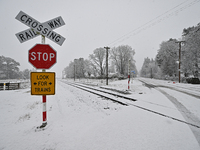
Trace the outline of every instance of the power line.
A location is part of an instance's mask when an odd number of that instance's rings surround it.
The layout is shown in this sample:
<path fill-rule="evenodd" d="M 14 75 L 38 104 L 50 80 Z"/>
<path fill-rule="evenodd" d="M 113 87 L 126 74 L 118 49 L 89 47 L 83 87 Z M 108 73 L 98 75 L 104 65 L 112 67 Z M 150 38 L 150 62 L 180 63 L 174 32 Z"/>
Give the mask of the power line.
<path fill-rule="evenodd" d="M 163 13 L 164 14 L 159 15 L 153 19 L 149 21 L 137 28 L 122 36 L 118 38 L 112 42 L 107 45 L 112 46 L 113 46 L 117 44 L 118 43 L 130 38 L 130 37 L 140 33 L 141 32 L 165 20 L 174 15 L 175 15 L 180 12 L 186 9 L 199 2 L 200 2 L 200 0 L 195 0 L 191 2 L 176 10 L 173 9 L 175 9 L 187 2 L 190 0 L 187 0 L 174 7 Z M 172 13 L 168 13 L 173 10 L 174 10 Z M 167 14 L 169 15 L 166 15 Z M 162 17 L 163 16 L 165 17 Z"/>

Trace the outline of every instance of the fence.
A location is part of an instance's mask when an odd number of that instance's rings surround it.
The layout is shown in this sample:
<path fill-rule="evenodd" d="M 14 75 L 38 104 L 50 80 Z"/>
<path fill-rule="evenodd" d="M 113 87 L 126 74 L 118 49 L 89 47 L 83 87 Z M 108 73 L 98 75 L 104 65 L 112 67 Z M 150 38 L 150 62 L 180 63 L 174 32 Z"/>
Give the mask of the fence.
<path fill-rule="evenodd" d="M 20 88 L 20 83 L 0 83 L 0 90 L 15 90 Z"/>

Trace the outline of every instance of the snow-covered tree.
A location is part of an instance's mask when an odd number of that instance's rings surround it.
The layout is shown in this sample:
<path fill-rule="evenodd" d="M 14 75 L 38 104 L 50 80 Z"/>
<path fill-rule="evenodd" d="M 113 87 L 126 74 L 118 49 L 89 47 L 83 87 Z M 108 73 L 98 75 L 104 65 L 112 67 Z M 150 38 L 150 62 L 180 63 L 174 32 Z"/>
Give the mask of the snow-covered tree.
<path fill-rule="evenodd" d="M 89 57 L 91 64 L 93 68 L 93 70 L 95 70 L 98 75 L 101 76 L 101 77 L 105 75 L 105 71 L 106 55 L 106 50 L 103 48 L 98 48 L 94 50 L 92 55 L 91 53 L 89 56 Z"/>
<path fill-rule="evenodd" d="M 129 60 L 131 61 L 130 68 L 130 69 L 135 71 L 137 74 L 137 70 L 135 64 L 135 59 L 134 61 L 133 57 L 135 53 L 135 52 L 130 46 L 126 45 L 120 45 L 122 46 L 115 47 L 110 50 L 110 58 L 111 58 L 113 62 L 112 64 L 114 64 L 116 68 L 116 70 L 119 74 L 126 75 L 128 74 L 128 66 Z"/>
<path fill-rule="evenodd" d="M 68 66 L 64 68 L 64 71 L 67 78 L 73 78 L 74 76 L 74 72 L 75 74 L 74 70 L 75 70 L 74 62 L 71 61 Z"/>
<path fill-rule="evenodd" d="M 140 76 L 144 77 L 153 78 L 160 78 L 159 69 L 158 65 L 156 63 L 153 59 L 149 59 L 148 57 L 144 59 L 144 62 L 142 68 L 140 72 Z"/>
<path fill-rule="evenodd" d="M 20 63 L 11 58 L 2 56 L 0 56 L 0 78 L 9 79 L 15 79 L 20 77 L 19 73 L 19 69 L 18 66 L 20 66 Z"/>
<path fill-rule="evenodd" d="M 170 40 L 161 43 L 156 58 L 156 62 L 160 68 L 163 74 L 163 75 L 172 76 L 177 76 L 178 72 L 178 62 L 177 64 L 179 52 L 178 47 L 177 40 L 175 39 L 168 39 Z"/>
<path fill-rule="evenodd" d="M 185 76 L 192 75 L 195 77 L 199 77 L 200 69 L 200 24 L 199 24 L 195 27 L 190 27 L 186 29 L 183 30 L 183 34 L 185 37 L 185 43 L 183 47 L 182 48 L 182 65 L 183 71 L 185 75 Z"/>

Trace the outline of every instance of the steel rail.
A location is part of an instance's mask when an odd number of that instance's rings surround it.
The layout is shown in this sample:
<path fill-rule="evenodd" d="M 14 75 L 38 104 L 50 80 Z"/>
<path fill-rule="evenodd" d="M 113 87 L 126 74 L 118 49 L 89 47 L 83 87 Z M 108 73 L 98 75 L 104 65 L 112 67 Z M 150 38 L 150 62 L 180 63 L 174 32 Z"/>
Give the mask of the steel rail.
<path fill-rule="evenodd" d="M 72 83 L 67 82 L 63 82 L 69 85 L 80 89 L 91 93 L 105 98 L 117 103 L 121 104 L 122 105 L 128 106 L 128 104 L 117 100 L 107 96 L 100 94 L 90 90 L 84 88 L 79 86 Z"/>
<path fill-rule="evenodd" d="M 93 90 L 101 92 L 112 95 L 118 97 L 126 99 L 132 101 L 138 101 L 136 99 L 125 96 L 110 92 L 107 91 L 94 88 L 83 85 L 73 83 L 69 82 L 66 82 L 64 83 L 71 84 L 79 86 Z"/>

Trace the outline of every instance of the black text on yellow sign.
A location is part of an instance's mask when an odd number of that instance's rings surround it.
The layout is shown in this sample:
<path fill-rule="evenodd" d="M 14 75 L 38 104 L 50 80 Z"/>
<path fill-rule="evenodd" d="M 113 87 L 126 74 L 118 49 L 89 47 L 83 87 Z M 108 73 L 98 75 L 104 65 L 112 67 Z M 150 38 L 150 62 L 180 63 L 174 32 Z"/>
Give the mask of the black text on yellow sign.
<path fill-rule="evenodd" d="M 55 72 L 31 72 L 31 95 L 54 95 L 55 93 Z"/>

